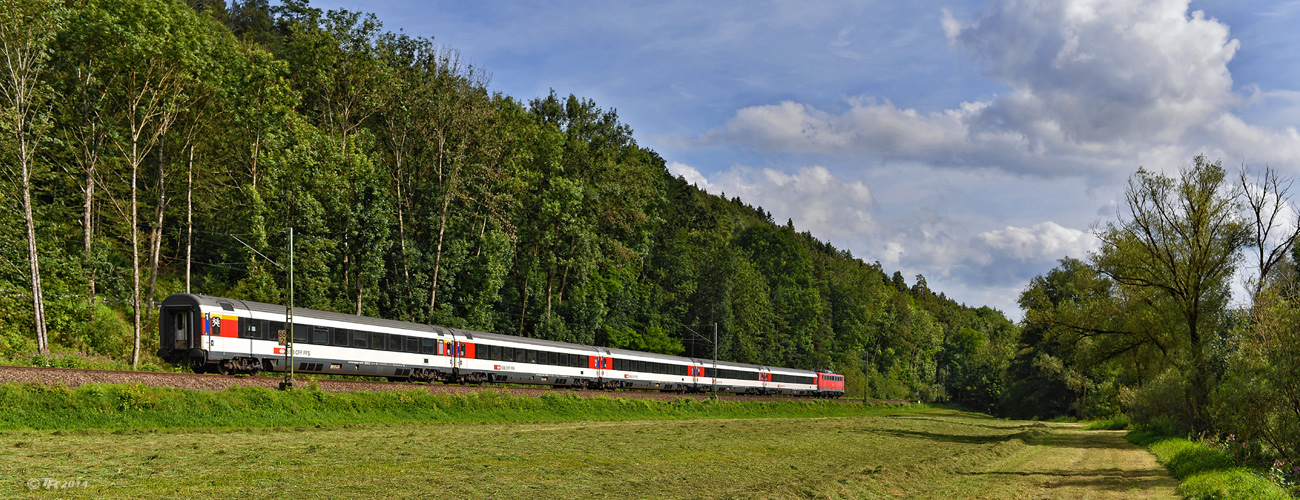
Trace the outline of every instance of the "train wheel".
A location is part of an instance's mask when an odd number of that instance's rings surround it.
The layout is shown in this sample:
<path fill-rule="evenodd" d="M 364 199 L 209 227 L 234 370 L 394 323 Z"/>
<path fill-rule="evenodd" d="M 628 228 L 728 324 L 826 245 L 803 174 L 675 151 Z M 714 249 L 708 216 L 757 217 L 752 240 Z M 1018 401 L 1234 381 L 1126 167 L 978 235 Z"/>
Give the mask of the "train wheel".
<path fill-rule="evenodd" d="M 221 362 L 218 369 L 219 373 L 226 376 L 230 375 L 232 372 L 229 359 Z"/>

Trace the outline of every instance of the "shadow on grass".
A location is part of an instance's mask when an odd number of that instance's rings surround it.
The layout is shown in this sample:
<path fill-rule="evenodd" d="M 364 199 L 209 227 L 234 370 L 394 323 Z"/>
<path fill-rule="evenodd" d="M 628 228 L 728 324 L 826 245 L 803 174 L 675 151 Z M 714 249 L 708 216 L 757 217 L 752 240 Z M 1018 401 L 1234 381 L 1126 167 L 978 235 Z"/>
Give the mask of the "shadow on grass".
<path fill-rule="evenodd" d="M 950 416 L 940 417 L 912 414 L 889 415 L 883 418 L 899 420 L 930 421 L 950 425 L 957 425 L 1003 431 L 1031 427 L 1038 427 L 1047 428 L 1046 424 L 1039 422 L 1029 424 L 1017 423 L 982 414 L 963 412 L 953 416 L 1006 423 L 1003 425 L 986 424 L 953 420 Z"/>
<path fill-rule="evenodd" d="M 872 433 L 906 439 L 921 439 L 939 442 L 967 444 L 991 444 L 1013 440 L 1020 440 L 1030 444 L 1040 438 L 1033 431 L 1029 431 L 1000 435 L 973 435 L 951 434 L 921 431 L 897 430 L 873 430 Z"/>
<path fill-rule="evenodd" d="M 1018 440 L 1028 445 L 1036 445 L 1063 448 L 1094 449 L 1130 449 L 1136 447 L 1118 436 L 1109 436 L 1092 432 L 1086 436 L 1053 433 L 1046 425 L 1033 425 L 1008 428 L 990 427 L 992 429 L 1006 431 L 1006 434 L 977 435 L 911 430 L 870 430 L 872 433 L 906 439 L 921 439 L 939 442 L 982 445 Z"/>
<path fill-rule="evenodd" d="M 961 474 L 968 476 L 984 476 L 993 477 L 1004 476 L 1061 478 L 1055 481 L 1048 480 L 1047 486 L 1051 488 L 1077 488 L 1087 490 L 1125 491 L 1136 490 L 1148 491 L 1155 488 L 1173 488 L 1179 486 L 1177 482 L 1162 469 L 1152 468 L 1130 470 L 1115 468 L 1098 468 L 1067 471 L 1061 470 L 1037 472 L 970 472 Z"/>

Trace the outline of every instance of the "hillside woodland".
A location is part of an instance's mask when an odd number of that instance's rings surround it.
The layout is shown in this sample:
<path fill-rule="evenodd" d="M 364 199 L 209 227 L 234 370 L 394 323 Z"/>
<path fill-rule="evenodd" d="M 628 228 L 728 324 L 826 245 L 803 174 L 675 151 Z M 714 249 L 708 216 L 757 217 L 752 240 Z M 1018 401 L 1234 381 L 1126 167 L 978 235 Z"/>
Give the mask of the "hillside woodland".
<path fill-rule="evenodd" d="M 1 213 L 0 352 L 77 350 L 156 365 L 153 301 L 184 291 L 274 303 L 287 302 L 289 229 L 293 229 L 296 306 L 548 339 L 711 358 L 715 328 L 720 359 L 794 367 L 835 369 L 849 374 L 851 390 L 876 397 L 919 399 L 948 398 L 991 409 L 1020 331 L 997 310 L 964 306 L 928 289 L 921 275 L 910 280 L 773 219 L 761 202 L 711 195 L 668 173 L 663 158 L 641 146 L 613 109 L 561 92 L 519 98 L 490 91 L 487 70 L 468 64 L 456 49 L 386 30 L 374 16 L 344 11 L 323 12 L 297 0 L 272 8 L 265 2 L 184 4 L 166 0 L 6 1 L 3 34 L 7 54 L 17 54 L 4 78 L 5 198 L 11 208 Z"/>
<path fill-rule="evenodd" d="M 639 144 L 612 106 L 574 95 L 508 96 L 490 90 L 489 69 L 472 66 L 455 48 L 388 30 L 374 16 L 348 11 L 321 11 L 300 0 L 272 7 L 264 0 L 235 3 L 158 0 L 17 0 L 0 3 L 0 33 L 6 70 L 0 79 L 4 209 L 0 215 L 0 354 L 90 352 L 155 367 L 154 301 L 184 291 L 282 304 L 288 296 L 289 232 L 292 228 L 297 306 L 548 339 L 711 358 L 715 327 L 719 359 L 845 372 L 851 396 L 951 401 L 971 408 L 1018 417 L 1126 417 L 1171 428 L 1245 437 L 1259 451 L 1295 459 L 1300 451 L 1300 293 L 1293 251 L 1295 215 L 1286 208 L 1288 182 L 1269 170 L 1259 179 L 1229 176 L 1220 164 L 1199 157 L 1173 177 L 1139 169 L 1116 221 L 1097 228 L 1102 247 L 1032 280 L 1020 300 L 1026 318 L 1019 326 L 992 308 L 967 306 L 929 289 L 923 276 L 906 277 L 775 220 L 759 201 L 714 196 L 669 173 L 661 156 Z M 1231 303 L 1233 280 L 1249 275 L 1250 303 Z"/>

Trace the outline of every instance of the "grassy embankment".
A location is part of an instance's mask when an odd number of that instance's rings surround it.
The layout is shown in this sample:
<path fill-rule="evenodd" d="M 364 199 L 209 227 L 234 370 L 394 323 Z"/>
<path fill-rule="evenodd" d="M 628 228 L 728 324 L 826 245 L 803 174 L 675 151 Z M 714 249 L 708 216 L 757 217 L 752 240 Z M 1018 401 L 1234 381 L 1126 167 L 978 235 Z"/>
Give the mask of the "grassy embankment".
<path fill-rule="evenodd" d="M 1252 500 L 1288 500 L 1292 498 L 1280 487 L 1250 468 L 1241 466 L 1229 454 L 1206 443 L 1180 438 L 1167 437 L 1144 430 L 1134 430 L 1125 437 L 1133 443 L 1147 447 L 1170 472 L 1182 482 L 1177 491 L 1183 498 L 1195 500 L 1229 499 Z"/>
<path fill-rule="evenodd" d="M 304 390 L 285 393 L 252 388 L 206 393 L 119 385 L 74 389 L 0 385 L 0 427 L 17 430 L 0 431 L 0 477 L 12 479 L 0 485 L 0 497 L 21 495 L 95 498 L 193 497 L 418 498 L 441 496 L 476 498 L 1068 498 L 1173 498 L 1174 481 L 1146 452 L 1123 440 L 1120 432 L 1083 431 L 1079 425 L 1000 420 L 981 415 L 922 407 L 878 407 L 819 401 L 773 403 L 622 400 L 565 396 L 521 398 L 490 391 L 468 396 L 431 395 L 420 392 L 333 394 Z M 78 486 L 54 492 L 43 489 L 41 478 L 73 482 Z"/>
<path fill-rule="evenodd" d="M 377 392 L 328 393 L 317 390 L 278 391 L 257 387 L 234 388 L 218 392 L 149 387 L 136 384 L 103 384 L 70 388 L 63 386 L 0 384 L 0 430 L 19 429 L 50 430 L 102 429 L 135 430 L 178 428 L 196 429 L 392 423 L 397 422 L 494 422 L 692 418 L 815 417 L 863 415 L 899 405 L 867 405 L 817 400 L 798 400 L 786 402 L 733 401 L 681 399 L 671 401 L 605 397 L 583 398 L 558 392 L 540 397 L 512 396 L 490 389 L 464 395 L 433 394 L 420 390 Z"/>

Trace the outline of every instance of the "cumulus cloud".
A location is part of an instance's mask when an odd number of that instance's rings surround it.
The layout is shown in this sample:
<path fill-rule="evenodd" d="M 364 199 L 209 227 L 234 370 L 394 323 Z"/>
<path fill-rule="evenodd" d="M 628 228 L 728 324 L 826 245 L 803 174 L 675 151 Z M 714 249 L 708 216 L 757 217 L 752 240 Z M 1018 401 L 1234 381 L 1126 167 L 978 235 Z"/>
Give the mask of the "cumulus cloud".
<path fill-rule="evenodd" d="M 822 238 L 842 240 L 876 231 L 876 222 L 870 211 L 873 204 L 871 190 L 861 181 L 848 182 L 835 177 L 823 166 L 803 167 L 792 175 L 772 169 L 759 169 L 743 166 L 736 166 L 715 176 L 713 180 L 706 179 L 690 166 L 682 165 L 670 171 L 691 181 L 691 171 L 700 178 L 694 184 L 715 194 L 725 194 L 729 197 L 738 196 L 750 204 L 762 207 L 779 219 L 789 218 L 802 230 L 808 230 Z"/>
<path fill-rule="evenodd" d="M 886 160 L 912 161 L 939 167 L 975 167 L 1046 176 L 1127 173 L 1140 164 L 1158 168 L 1176 166 L 1198 152 L 1216 153 L 1225 158 L 1277 163 L 1300 161 L 1300 138 L 1293 129 L 1278 130 L 1249 125 L 1232 112 L 1250 100 L 1234 92 L 1228 65 L 1240 47 L 1226 25 L 1197 11 L 1188 12 L 1188 0 L 1132 1 L 1124 0 L 1003 1 L 990 1 L 987 12 L 963 21 L 944 10 L 941 25 L 955 51 L 971 55 L 986 76 L 1008 85 L 1010 91 L 986 101 L 966 102 L 940 112 L 921 112 L 869 97 L 848 99 L 846 111 L 834 112 L 791 101 L 740 109 L 726 124 L 697 138 L 704 145 L 738 145 L 762 151 L 832 154 Z"/>
<path fill-rule="evenodd" d="M 1052 221 L 1048 221 L 1029 227 L 1018 227 L 1008 226 L 1002 229 L 980 233 L 977 238 L 998 254 L 1023 261 L 1055 260 L 1061 256 L 1068 255 L 1080 258 L 1085 256 L 1096 248 L 1097 238 L 1090 232 L 1064 227 Z"/>
<path fill-rule="evenodd" d="M 968 214 L 948 214 L 926 209 L 912 215 L 890 215 L 882 219 L 876 212 L 876 200 L 869 187 L 860 181 L 845 181 L 821 166 L 804 167 L 792 175 L 775 170 L 736 166 L 707 178 L 688 165 L 673 163 L 669 170 L 711 193 L 739 197 L 772 213 L 778 223 L 790 218 L 799 231 L 810 231 L 819 238 L 831 240 L 868 260 L 878 260 L 888 268 L 902 269 L 907 274 L 924 273 L 935 284 L 973 289 L 990 286 L 1016 288 L 1066 255 L 1082 258 L 1095 248 L 1097 240 L 1089 231 L 1067 227 L 1051 220 L 1025 227 L 1011 226 L 979 233 Z M 1004 290 L 1002 295 L 1011 296 L 1015 294 Z"/>
<path fill-rule="evenodd" d="M 695 168 L 680 162 L 673 161 L 668 163 L 667 167 L 670 173 L 683 178 L 687 182 L 701 189 L 711 192 L 713 191 L 712 187 L 705 176 Z"/>

